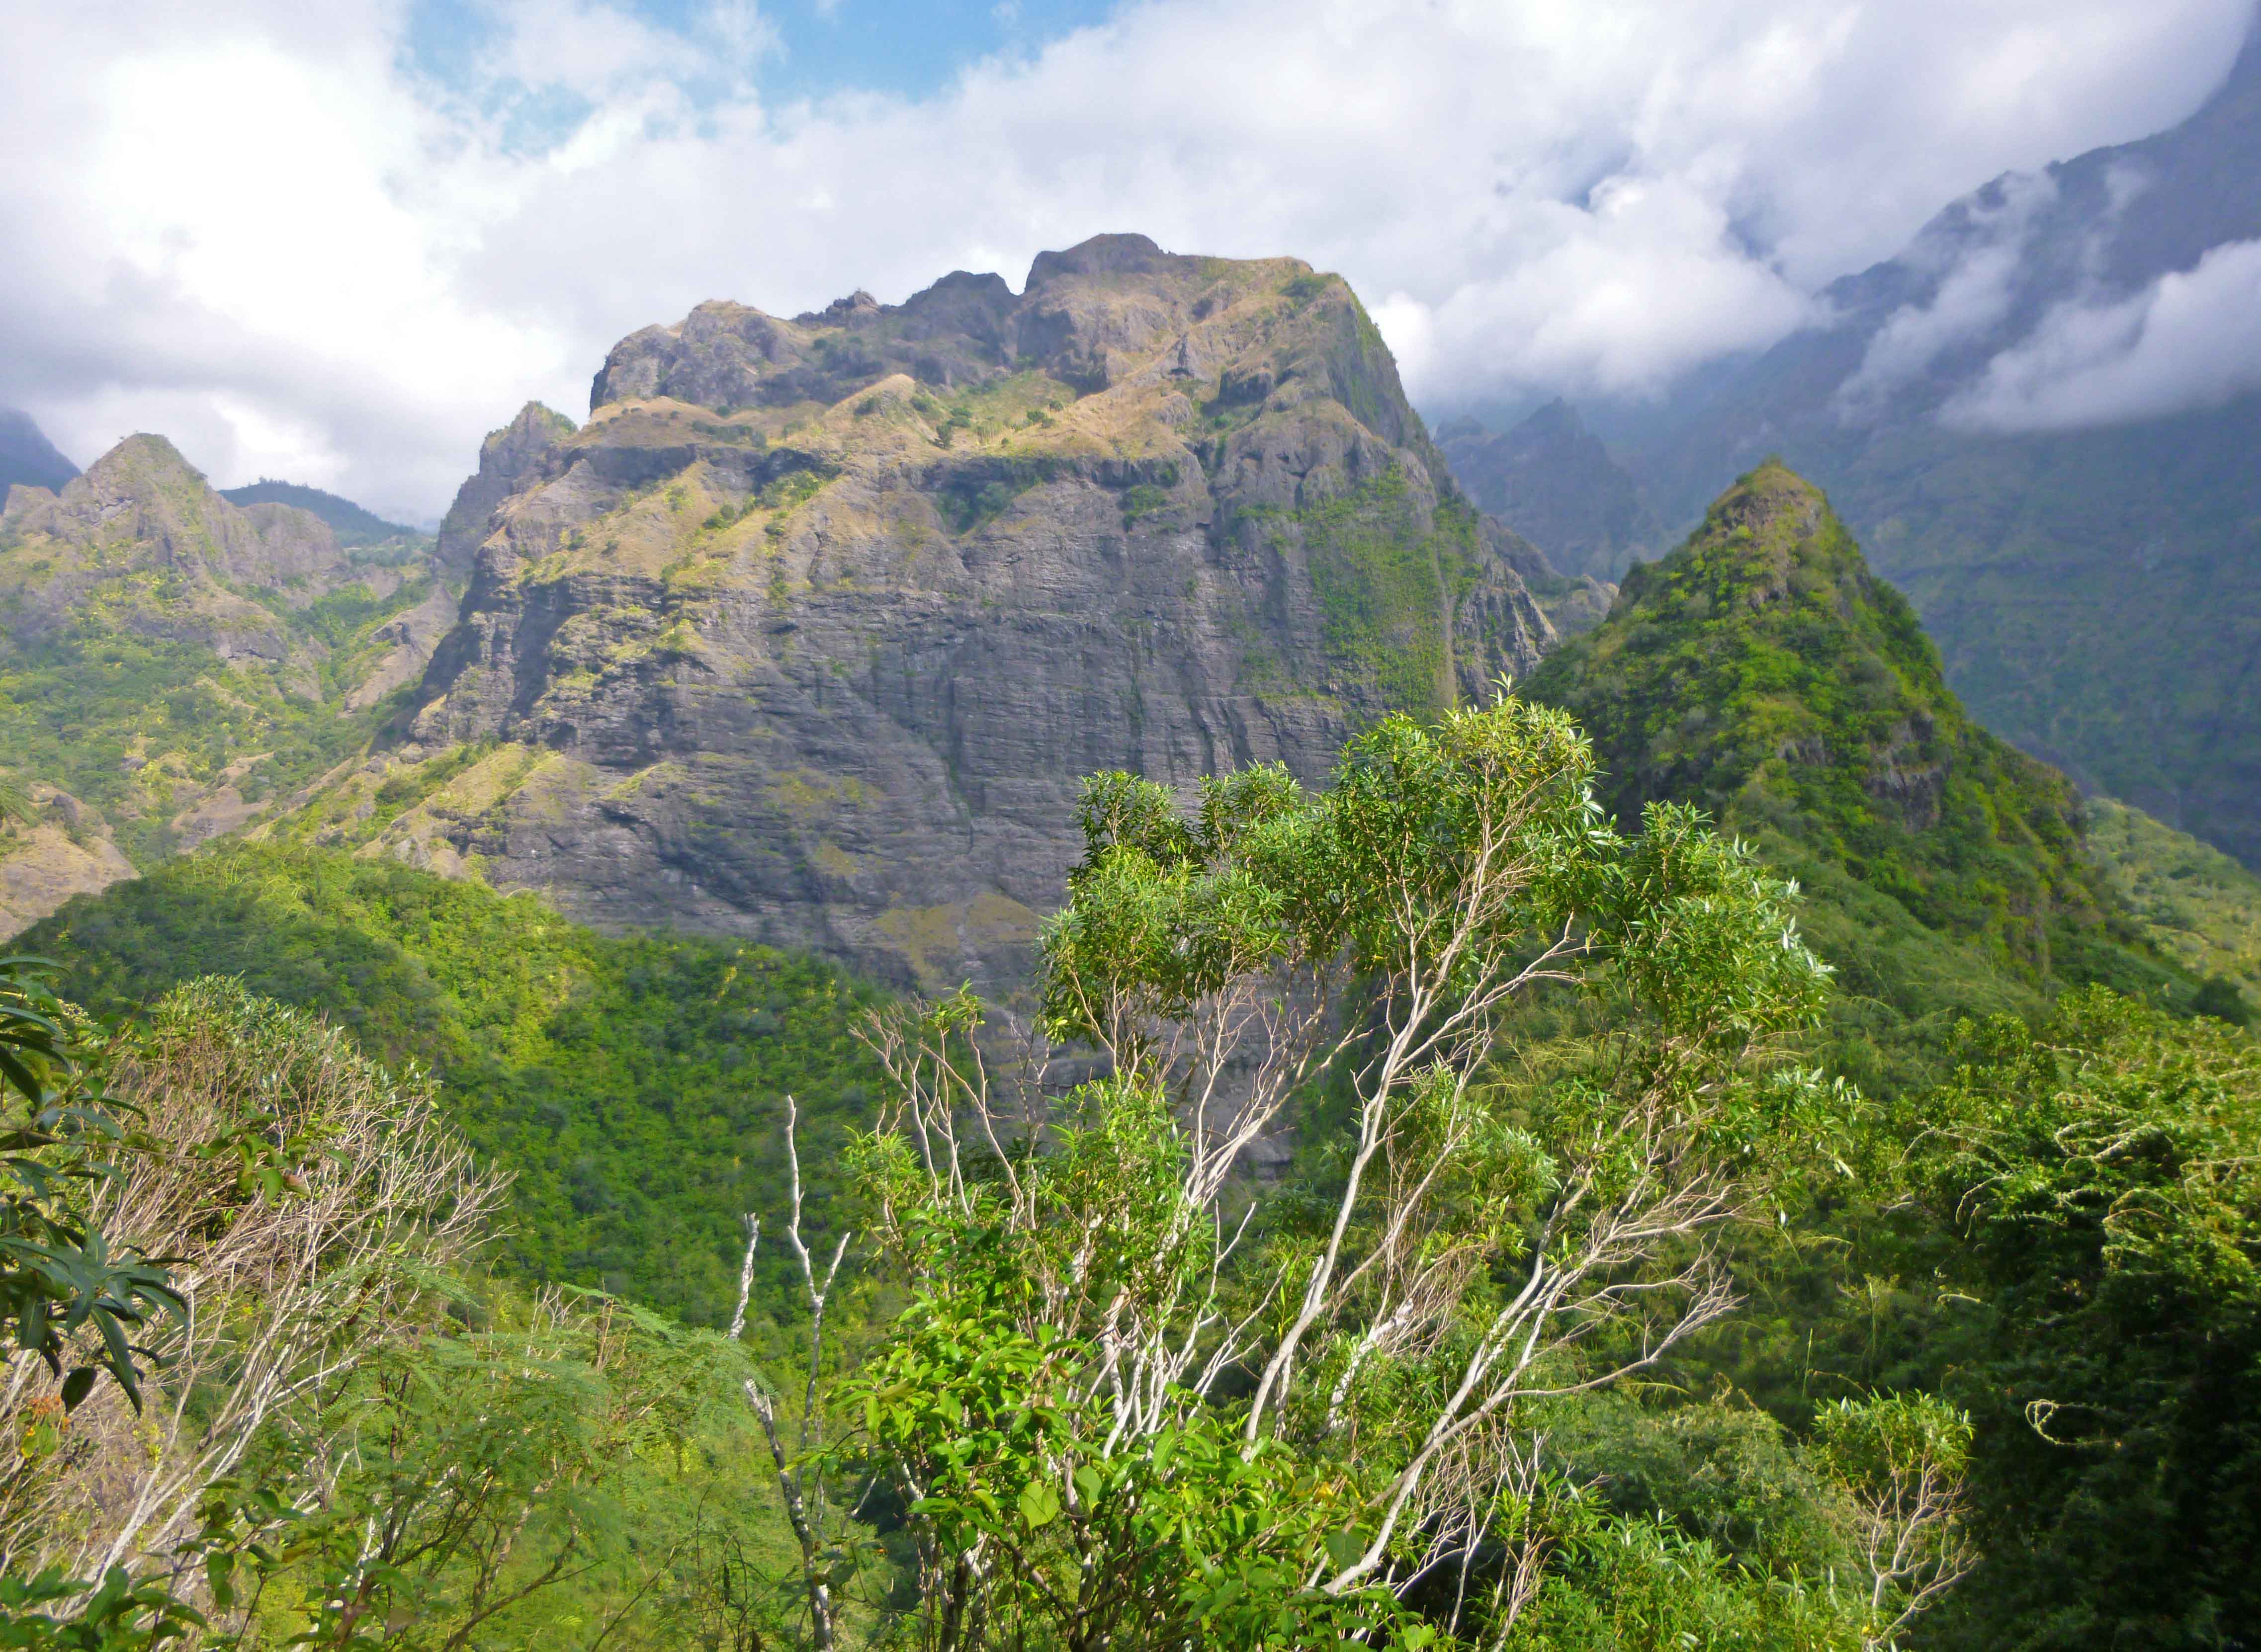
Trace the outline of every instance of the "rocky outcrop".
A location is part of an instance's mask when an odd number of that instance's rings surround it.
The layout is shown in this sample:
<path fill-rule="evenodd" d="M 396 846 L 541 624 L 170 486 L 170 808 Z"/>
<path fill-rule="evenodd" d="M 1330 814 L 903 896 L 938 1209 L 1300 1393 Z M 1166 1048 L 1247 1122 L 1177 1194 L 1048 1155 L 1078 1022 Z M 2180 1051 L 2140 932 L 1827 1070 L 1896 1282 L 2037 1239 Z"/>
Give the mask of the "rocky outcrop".
<path fill-rule="evenodd" d="M 482 445 L 478 471 L 463 483 L 438 531 L 435 551 L 442 566 L 457 574 L 467 573 L 489 531 L 494 511 L 511 493 L 538 472 L 551 447 L 575 430 L 571 421 L 537 403 L 528 403 L 507 426 L 489 433 Z"/>
<path fill-rule="evenodd" d="M 55 911 L 75 895 L 96 892 L 135 874 L 135 869 L 113 842 L 110 828 L 101 816 L 68 794 L 43 783 L 27 788 L 31 819 L 0 823 L 0 939 L 11 938 Z"/>
<path fill-rule="evenodd" d="M 1020 295 L 994 275 L 953 275 L 898 306 L 857 295 L 789 320 L 719 302 L 622 340 L 596 378 L 585 426 L 533 407 L 490 440 L 441 536 L 445 556 L 477 542 L 461 621 L 433 656 L 405 740 L 333 782 L 284 829 L 547 890 L 568 913 L 607 926 L 669 925 L 822 948 L 899 982 L 1007 987 L 1024 978 L 1040 915 L 1055 905 L 1073 855 L 1080 777 L 1118 767 L 1182 783 L 1225 766 L 1274 760 L 1316 779 L 1348 733 L 1395 708 L 1429 713 L 1529 669 L 1555 634 L 1513 559 L 1545 560 L 1477 518 L 1403 397 L 1390 355 L 1348 287 L 1293 260 L 1236 261 L 1167 254 L 1140 236 L 1109 236 L 1037 259 Z"/>

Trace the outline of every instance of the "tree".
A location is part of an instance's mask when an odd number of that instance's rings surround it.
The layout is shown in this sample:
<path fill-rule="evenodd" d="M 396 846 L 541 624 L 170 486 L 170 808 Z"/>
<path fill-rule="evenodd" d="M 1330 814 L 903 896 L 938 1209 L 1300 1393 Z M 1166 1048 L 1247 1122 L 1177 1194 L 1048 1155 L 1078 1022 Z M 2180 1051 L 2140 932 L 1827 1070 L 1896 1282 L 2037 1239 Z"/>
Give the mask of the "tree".
<path fill-rule="evenodd" d="M 1864 1400 L 1841 1400 L 1823 1405 L 1816 1420 L 1820 1466 L 1847 1494 L 1853 1547 L 1869 1576 L 1870 1644 L 1886 1645 L 1974 1566 L 1977 1554 L 1967 1527 L 1966 1474 L 1972 1427 L 1966 1415 L 1934 1395 L 1891 1393 Z"/>
<path fill-rule="evenodd" d="M 127 1410 L 126 1392 L 83 1405 L 36 1461 L 0 1485 L 0 1545 L 11 1565 L 90 1577 L 166 1563 L 200 1527 L 204 1500 L 258 1455 L 270 1470 L 301 1475 L 333 1448 L 322 1419 L 366 1359 L 395 1335 L 440 1311 L 439 1279 L 478 1242 L 502 1187 L 440 1121 L 428 1083 L 398 1083 L 311 1019 L 214 980 L 183 988 L 104 1055 L 111 1081 L 139 1112 L 142 1149 L 94 1184 L 88 1230 L 132 1234 L 169 1257 L 169 1289 L 185 1309 L 152 1338 L 154 1405 Z M 52 1398 L 37 1366 L 18 1358 L 9 1368 L 0 1414 L 20 1424 Z"/>
<path fill-rule="evenodd" d="M 1545 1535 L 1520 1519 L 1543 1475 L 1531 1408 L 1646 1369 L 1731 1305 L 1714 1236 L 1765 1184 L 1786 1144 L 1823 1129 L 1827 1086 L 1783 1061 L 1780 1041 L 1813 1021 L 1826 973 L 1797 940 L 1787 890 L 1686 810 L 1652 807 L 1637 839 L 1621 838 L 1593 805 L 1591 751 L 1566 716 L 1507 697 L 1427 727 L 1394 717 L 1350 744 L 1324 792 L 1263 766 L 1206 782 L 1190 814 L 1162 787 L 1119 774 L 1089 782 L 1081 812 L 1087 852 L 1044 937 L 1039 1046 L 1018 1063 L 994 1067 L 980 1007 L 962 995 L 879 1033 L 895 1105 L 861 1164 L 878 1241 L 920 1300 L 860 1389 L 869 1453 L 898 1480 L 921 1542 L 924 1645 L 1166 1646 L 1230 1610 L 1247 1646 L 1307 1644 L 1317 1629 L 1418 1645 L 1400 1604 L 1452 1572 L 1448 1627 L 1512 1623 Z M 1339 1148 L 1319 1187 L 1269 1201 L 1235 1171 L 1244 1151 L 1323 1092 L 1339 1107 Z M 1058 1102 L 1045 1078 L 1074 1046 L 1095 1052 L 1102 1074 Z M 1159 1520 L 1187 1563 L 1173 1608 L 1151 1564 Z M 1559 1031 L 1508 1048 L 1502 1033 L 1535 999 Z"/>
<path fill-rule="evenodd" d="M 1956 1073 L 1909 1119 L 1910 1191 L 1927 1225 L 1919 1239 L 1944 1289 L 1931 1334 L 1946 1370 L 1943 1389 L 1971 1412 L 1971 1525 L 1985 1552 L 1978 1572 L 1946 1615 L 1948 1643 L 1967 1646 L 2214 1648 L 2243 1644 L 2261 1616 L 2261 1061 L 2250 1037 L 2217 1021 L 2184 1019 L 2098 990 L 2069 995 L 2040 1028 L 2006 1018 L 1962 1028 Z"/>

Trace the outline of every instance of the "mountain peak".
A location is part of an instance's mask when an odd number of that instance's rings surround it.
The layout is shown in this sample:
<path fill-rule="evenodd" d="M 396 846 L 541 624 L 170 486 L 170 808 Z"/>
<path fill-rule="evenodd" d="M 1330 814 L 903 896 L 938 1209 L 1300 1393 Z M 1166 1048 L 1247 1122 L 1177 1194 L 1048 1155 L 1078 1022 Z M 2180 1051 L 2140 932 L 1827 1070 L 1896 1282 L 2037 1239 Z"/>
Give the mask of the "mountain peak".
<path fill-rule="evenodd" d="M 1785 580 L 1793 566 L 1829 564 L 1834 574 L 1866 577 L 1866 568 L 1855 551 L 1849 563 L 1824 551 L 1830 540 L 1821 533 L 1826 519 L 1834 526 L 1822 490 L 1772 455 L 1741 478 L 1712 505 L 1697 539 L 1710 540 L 1719 547 L 1723 563 L 1763 563 L 1777 581 Z"/>
<path fill-rule="evenodd" d="M 2065 778 L 1975 725 L 1945 683 L 1939 659 L 1906 600 L 1873 572 L 1817 487 L 1776 460 L 1739 478 L 1712 505 L 1698 530 L 1670 556 L 1631 569 L 1605 624 L 1550 655 L 1526 684 L 1532 697 L 1568 708 L 1593 736 L 1609 802 L 1629 824 L 1651 800 L 1692 800 L 1732 826 L 1787 836 L 1806 855 L 1889 895 L 1930 929 L 1982 936 L 2029 968 L 2046 969 L 2051 914 L 2095 910 L 2094 876 L 2079 853 L 2080 805 Z"/>
<path fill-rule="evenodd" d="M 87 481 L 104 489 L 138 489 L 167 484 L 207 485 L 205 475 L 191 465 L 168 438 L 157 433 L 138 433 L 124 438 L 84 472 Z"/>
<path fill-rule="evenodd" d="M 1095 235 L 1068 249 L 1039 253 L 1033 261 L 1023 290 L 1030 291 L 1062 277 L 1152 273 L 1176 261 L 1144 234 L 1118 232 Z"/>

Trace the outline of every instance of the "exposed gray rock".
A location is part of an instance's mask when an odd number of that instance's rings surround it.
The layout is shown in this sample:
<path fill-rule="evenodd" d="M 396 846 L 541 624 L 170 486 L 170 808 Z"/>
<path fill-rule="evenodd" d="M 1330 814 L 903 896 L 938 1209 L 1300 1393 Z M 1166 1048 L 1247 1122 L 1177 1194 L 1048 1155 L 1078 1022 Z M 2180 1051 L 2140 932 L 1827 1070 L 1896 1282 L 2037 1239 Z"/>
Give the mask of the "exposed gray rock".
<path fill-rule="evenodd" d="M 1395 708 L 1427 712 L 1528 669 L 1554 637 L 1498 532 L 1483 530 L 1403 397 L 1389 354 L 1347 286 L 1291 260 L 1239 262 L 1177 256 L 1122 235 L 1039 257 L 1019 298 L 995 276 L 952 275 L 899 307 L 854 297 L 788 322 L 727 303 L 629 336 L 610 354 L 578 433 L 535 408 L 490 440 L 442 534 L 449 555 L 477 545 L 461 621 L 432 657 L 406 747 L 346 774 L 306 813 L 315 834 L 548 891 L 571 915 L 613 927 L 663 924 L 821 948 L 898 982 L 1008 990 L 1025 980 L 1037 930 L 1079 847 L 1074 806 L 1083 775 L 1123 768 L 1181 785 L 1227 766 L 1275 760 L 1317 781 L 1350 732 Z M 354 818 L 379 785 L 473 740 L 496 743 L 398 817 Z"/>

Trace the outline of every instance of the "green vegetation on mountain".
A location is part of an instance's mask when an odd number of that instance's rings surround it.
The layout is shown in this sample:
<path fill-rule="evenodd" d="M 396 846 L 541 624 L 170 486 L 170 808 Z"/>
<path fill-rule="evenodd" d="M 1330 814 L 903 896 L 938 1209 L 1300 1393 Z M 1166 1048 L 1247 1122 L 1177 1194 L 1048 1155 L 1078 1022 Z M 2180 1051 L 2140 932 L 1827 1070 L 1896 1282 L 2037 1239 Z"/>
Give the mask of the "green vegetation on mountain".
<path fill-rule="evenodd" d="M 513 1177 L 503 1257 L 523 1277 L 600 1286 L 707 1324 L 728 1318 L 744 1212 L 766 1208 L 784 1177 L 777 1129 L 788 1093 L 800 1101 L 819 1188 L 830 1188 L 844 1131 L 868 1124 L 874 1068 L 854 1031 L 872 992 L 822 963 L 757 947 L 682 937 L 604 937 L 562 919 L 531 894 L 504 898 L 475 880 L 451 881 L 384 859 L 356 859 L 332 851 L 233 845 L 167 862 L 142 878 L 75 902 L 23 937 L 22 948 L 60 962 L 70 993 L 102 1013 L 121 1013 L 201 976 L 226 976 L 272 999 L 321 1014 L 376 1058 L 432 1073 L 455 1128 Z"/>
<path fill-rule="evenodd" d="M 1900 1123 L 1908 1207 L 1897 1217 L 1897 1245 L 1871 1243 L 1867 1254 L 1934 1286 L 1906 1308 L 1896 1338 L 1919 1355 L 1927 1383 L 1969 1411 L 1975 1426 L 1974 1528 L 1986 1559 L 1944 1612 L 1939 1644 L 1975 1652 L 2004 1647 L 2227 1648 L 2247 1645 L 2261 1609 L 2261 1053 L 2250 1037 L 2209 1019 L 2186 1020 L 2102 994 L 2073 993 L 2039 1026 L 2000 1018 L 1957 1039 L 1954 1075 Z"/>
<path fill-rule="evenodd" d="M 1773 462 L 1740 480 L 1679 551 L 1629 573 L 1609 621 L 1548 659 L 1526 690 L 1569 709 L 1594 736 L 1605 797 L 1621 817 L 1660 797 L 1699 802 L 1805 886 L 1800 932 L 1834 968 L 1838 989 L 1815 1055 L 1861 1085 L 1812 1183 L 1733 1247 L 1744 1312 L 1693 1346 L 1675 1377 L 1697 1392 L 1725 1384 L 1794 1426 L 1817 1396 L 1923 1391 L 1966 1413 L 1975 1569 L 1915 1642 L 1957 1648 L 2229 1647 L 2250 1613 L 2251 1394 L 2261 1376 L 2252 1283 L 2261 1264 L 2261 1199 L 2248 1169 L 2261 1145 L 2261 1082 L 2243 1023 L 2261 923 L 2261 884 L 2225 856 L 2117 804 L 2084 804 L 2062 777 L 1977 727 L 1951 693 L 1908 604 L 1872 574 L 1816 489 Z M 1700 1520 L 1675 1520 L 1680 1539 L 1716 1541 Z"/>
<path fill-rule="evenodd" d="M 1197 806 L 1126 774 L 1089 783 L 1069 904 L 1044 933 L 1043 1024 L 1111 1059 L 1065 1095 L 1054 1063 L 977 1062 L 971 997 L 890 1012 L 872 1052 L 851 1025 L 875 998 L 826 968 L 728 942 L 597 937 L 540 905 L 376 858 L 253 844 L 201 853 L 67 908 L 30 937 L 105 1008 L 171 994 L 111 1033 L 67 1032 L 135 1113 L 73 1241 L 130 1235 L 197 1271 L 199 1313 L 176 1324 L 146 1296 L 147 1420 L 98 1371 L 69 1396 L 31 1367 L 0 1407 L 17 1465 L 0 1479 L 0 1635 L 38 1652 L 142 1641 L 439 1649 L 454 1641 L 782 1648 L 1109 1645 L 1590 1652 L 1715 1645 L 1802 1652 L 2232 1647 L 2252 1600 L 2254 1411 L 2261 1389 L 2261 1066 L 2244 1032 L 2183 1012 L 2193 978 L 2145 952 L 2168 909 L 2112 931 L 2113 880 L 2209 870 L 2135 826 L 2128 847 L 2083 844 L 2063 792 L 1974 763 L 1998 821 L 2056 809 L 2077 851 L 2015 863 L 2020 839 L 1894 840 L 1836 784 L 1677 749 L 1758 847 L 1816 872 L 1807 903 L 1685 805 L 1650 799 L 1624 835 L 1587 807 L 1598 755 L 1559 709 L 1514 699 L 1358 736 L 1322 790 L 1263 764 L 1207 783 Z M 1788 629 L 1819 657 L 1906 656 L 1896 628 L 1798 571 L 1863 575 L 1809 489 L 1764 473 L 1722 504 L 1712 587 L 1741 598 L 1676 639 L 1683 683 L 1755 682 L 1738 709 L 1816 762 L 1815 726 L 1867 763 L 1879 706 L 1834 703 L 1744 633 L 1801 584 L 1816 603 Z M 2008 907 L 1957 888 L 1981 875 L 2006 887 L 2091 890 L 2085 946 L 2149 968 L 2158 1005 L 2066 987 L 2063 936 L 2037 961 Z M 1904 946 L 1911 1011 L 1869 1096 L 1835 1081 L 1861 1062 L 1860 1022 L 1789 925 L 1855 947 Z M 1299 1115 L 1309 1137 L 1283 1178 L 1231 1177 L 1213 1137 Z M 743 1341 L 667 1319 L 731 1320 L 748 1211 L 763 1218 Z M 1233 1075 L 1196 1127 L 1171 1100 L 1214 1069 Z M 1603 630 L 1617 649 L 1647 590 L 1689 590 L 1667 562 Z M 1297 1075 L 1331 1055 L 1345 1069 L 1307 1111 Z M 1335 993 L 1372 1035 L 1341 1048 Z M 2014 1012 L 1937 1028 L 1992 998 Z M 1780 577 L 1719 567 L 1740 547 Z M 791 1140 L 811 1203 L 787 1196 Z"/>
<path fill-rule="evenodd" d="M 269 670 L 226 670 L 202 644 L 150 638 L 91 621 L 30 646 L 0 644 L 0 752 L 13 770 L 61 787 L 102 812 L 114 825 L 122 847 L 138 866 L 152 866 L 177 847 L 176 820 L 188 806 L 224 785 L 251 806 L 303 786 L 366 743 L 377 715 L 341 715 L 336 703 L 294 696 Z"/>
<path fill-rule="evenodd" d="M 1353 680 L 1373 682 L 1380 704 L 1392 711 L 1434 716 L 1454 703 L 1460 690 L 1453 657 L 1452 617 L 1476 575 L 1480 554 L 1475 514 L 1464 500 L 1447 496 L 1428 509 L 1416 500 L 1403 472 L 1394 467 L 1380 478 L 1320 504 L 1293 511 L 1260 504 L 1239 511 L 1238 521 L 1280 552 L 1299 539 L 1319 608 L 1319 640 L 1330 662 Z"/>
<path fill-rule="evenodd" d="M 1559 648 L 1527 681 L 1524 692 L 1568 710 L 1594 739 L 1604 797 L 1621 819 L 1657 798 L 1704 806 L 1807 888 L 1806 933 L 1839 972 L 1841 995 L 1835 1015 L 1848 1068 L 1866 1083 L 1898 1083 L 1927 1070 L 1957 1016 L 2038 1012 L 2059 986 L 2091 981 L 2187 1005 L 2201 978 L 2155 945 L 2085 843 L 2082 804 L 2066 779 L 1977 726 L 1944 683 L 1938 659 L 1906 601 L 1872 573 L 1817 489 L 1775 462 L 1740 480 L 1678 551 L 1629 571 L 1608 622 Z"/>
<path fill-rule="evenodd" d="M 2221 851 L 2111 798 L 2092 797 L 2086 803 L 2087 844 L 2113 890 L 2158 950 L 2206 981 L 2195 1007 L 2224 1019 L 2244 1022 L 2261 1004 L 2261 878 Z"/>
<path fill-rule="evenodd" d="M 129 858 L 140 866 L 239 826 L 305 786 L 365 744 L 386 712 L 385 696 L 411 677 L 452 615 L 422 539 L 398 539 L 345 549 L 322 519 L 284 503 L 230 504 L 159 437 L 130 437 L 54 497 L 19 494 L 0 521 L 0 763 L 23 780 L 60 787 L 105 818 Z"/>

